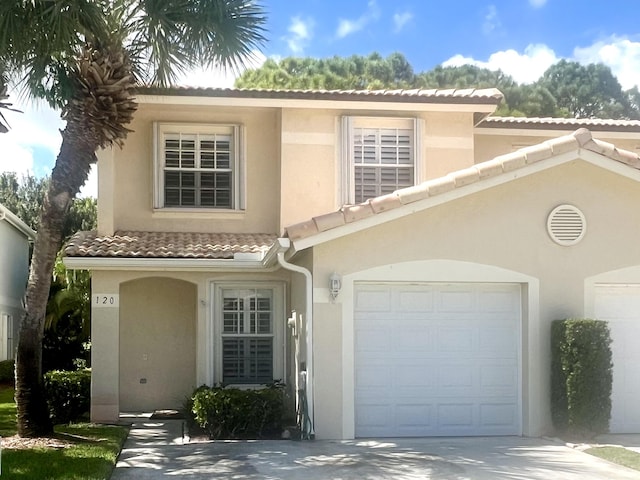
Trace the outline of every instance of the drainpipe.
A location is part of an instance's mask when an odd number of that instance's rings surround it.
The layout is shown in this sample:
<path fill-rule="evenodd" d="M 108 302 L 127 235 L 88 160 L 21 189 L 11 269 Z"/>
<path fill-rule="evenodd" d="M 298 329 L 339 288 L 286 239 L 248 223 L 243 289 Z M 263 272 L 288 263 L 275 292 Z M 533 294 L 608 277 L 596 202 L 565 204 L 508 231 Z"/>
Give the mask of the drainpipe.
<path fill-rule="evenodd" d="M 285 252 L 290 246 L 290 240 L 287 238 L 279 238 L 278 241 L 280 248 L 277 257 L 278 262 L 284 269 L 299 273 L 305 277 L 306 303 L 305 309 L 306 335 L 306 372 L 305 387 L 307 399 L 307 407 L 308 413 L 311 423 L 310 437 L 313 439 L 315 435 L 314 426 L 314 397 L 313 388 L 314 384 L 313 369 L 313 281 L 311 272 L 306 268 L 290 263 L 285 260 Z"/>

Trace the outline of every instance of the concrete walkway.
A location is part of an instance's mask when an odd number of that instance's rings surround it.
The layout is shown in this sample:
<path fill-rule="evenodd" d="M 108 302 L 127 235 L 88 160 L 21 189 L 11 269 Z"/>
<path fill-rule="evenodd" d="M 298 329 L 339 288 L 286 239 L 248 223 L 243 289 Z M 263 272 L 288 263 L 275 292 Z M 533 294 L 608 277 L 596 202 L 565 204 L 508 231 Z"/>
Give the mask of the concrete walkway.
<path fill-rule="evenodd" d="M 230 441 L 191 443 L 182 437 L 182 421 L 137 419 L 132 428 L 111 480 L 180 479 L 226 479 L 243 480 L 266 479 L 342 480 L 359 479 L 441 479 L 454 480 L 479 479 L 542 480 L 561 479 L 565 480 L 640 479 L 640 472 L 615 465 L 551 440 L 513 437 L 391 439 L 343 441 Z"/>

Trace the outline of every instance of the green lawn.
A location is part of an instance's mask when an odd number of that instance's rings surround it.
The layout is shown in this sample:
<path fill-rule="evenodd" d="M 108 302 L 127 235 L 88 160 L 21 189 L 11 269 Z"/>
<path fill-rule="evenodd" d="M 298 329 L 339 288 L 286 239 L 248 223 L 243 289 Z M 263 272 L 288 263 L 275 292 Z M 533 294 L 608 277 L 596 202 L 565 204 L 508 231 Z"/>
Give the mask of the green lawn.
<path fill-rule="evenodd" d="M 40 448 L 17 450 L 2 448 L 0 480 L 12 479 L 73 480 L 103 480 L 109 478 L 128 432 L 126 427 L 88 424 L 88 423 L 55 426 L 56 439 L 72 442 L 72 446 L 65 448 Z M 0 435 L 5 436 L 16 435 L 15 415 L 15 405 L 13 399 L 13 390 L 6 387 L 0 387 Z"/>
<path fill-rule="evenodd" d="M 640 470 L 640 453 L 626 449 L 622 447 L 608 446 L 603 447 L 595 447 L 585 450 L 585 452 L 590 454 L 617 464 L 625 466 L 633 469 Z"/>

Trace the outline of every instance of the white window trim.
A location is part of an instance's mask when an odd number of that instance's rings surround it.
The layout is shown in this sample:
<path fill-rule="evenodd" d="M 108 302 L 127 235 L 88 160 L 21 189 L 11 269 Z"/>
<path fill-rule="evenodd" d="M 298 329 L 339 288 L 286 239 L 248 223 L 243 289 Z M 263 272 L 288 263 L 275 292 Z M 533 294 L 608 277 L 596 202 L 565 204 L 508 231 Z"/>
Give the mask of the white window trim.
<path fill-rule="evenodd" d="M 342 205 L 355 203 L 355 186 L 353 154 L 353 128 L 362 126 L 376 128 L 413 128 L 414 164 L 414 185 L 422 182 L 422 157 L 423 153 L 422 140 L 424 128 L 424 120 L 420 118 L 408 117 L 382 117 L 360 116 L 343 116 L 341 120 L 340 132 L 341 144 L 341 167 L 340 171 L 341 185 L 341 196 L 340 200 Z"/>
<path fill-rule="evenodd" d="M 180 123 L 153 122 L 153 181 L 154 185 L 153 208 L 157 211 L 187 213 L 210 212 L 223 213 L 244 211 L 246 203 L 246 182 L 245 178 L 246 160 L 245 156 L 246 146 L 244 127 L 238 124 L 202 124 Z M 166 131 L 172 130 L 181 133 L 203 133 L 218 132 L 229 129 L 232 131 L 234 156 L 233 161 L 233 194 L 232 198 L 233 208 L 185 207 L 164 207 L 164 172 L 162 134 Z"/>
<path fill-rule="evenodd" d="M 273 293 L 273 379 L 286 382 L 286 368 L 285 361 L 287 357 L 285 331 L 285 315 L 286 293 L 283 282 L 270 281 L 228 282 L 211 282 L 211 304 L 210 313 L 212 321 L 212 336 L 210 343 L 213 377 L 211 385 L 220 384 L 223 378 L 223 351 L 222 347 L 223 331 L 221 308 L 223 304 L 222 291 L 229 289 L 271 289 Z M 235 388 L 260 388 L 263 384 L 231 384 Z"/>

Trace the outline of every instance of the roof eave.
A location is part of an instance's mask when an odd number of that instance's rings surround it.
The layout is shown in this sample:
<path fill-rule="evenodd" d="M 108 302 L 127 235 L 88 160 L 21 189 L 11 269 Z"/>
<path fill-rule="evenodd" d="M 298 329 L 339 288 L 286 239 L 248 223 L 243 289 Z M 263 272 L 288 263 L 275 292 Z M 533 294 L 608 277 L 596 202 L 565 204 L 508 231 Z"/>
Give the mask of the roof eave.
<path fill-rule="evenodd" d="M 17 216 L 12 212 L 5 207 L 0 204 L 0 220 L 4 219 L 26 237 L 30 242 L 34 242 L 36 237 L 37 233 L 27 225 Z"/>
<path fill-rule="evenodd" d="M 498 103 L 448 102 L 441 98 L 439 102 L 432 102 L 410 101 L 396 97 L 382 101 L 375 101 L 370 98 L 356 99 L 337 99 L 333 100 L 317 99 L 240 98 L 236 97 L 210 97 L 159 95 L 139 95 L 135 98 L 139 104 L 212 106 L 221 107 L 226 106 L 256 108 L 297 108 L 320 109 L 346 109 L 392 111 L 422 111 L 483 113 L 488 115 L 494 112 Z"/>
<path fill-rule="evenodd" d="M 241 271 L 263 271 L 274 267 L 270 261 L 265 262 L 266 256 L 259 260 L 184 258 L 146 258 L 118 257 L 87 257 L 77 256 L 73 257 L 65 256 L 62 261 L 66 267 L 73 270 L 79 269 L 90 270 L 133 270 L 156 271 Z"/>

